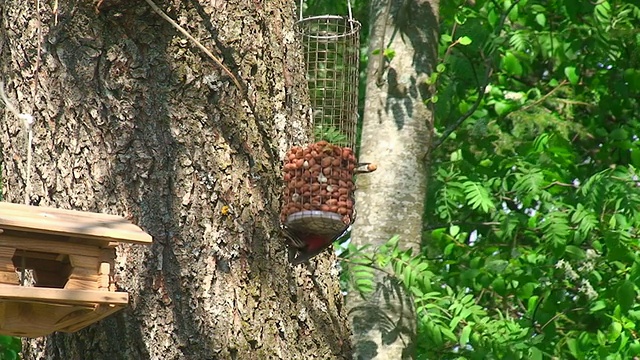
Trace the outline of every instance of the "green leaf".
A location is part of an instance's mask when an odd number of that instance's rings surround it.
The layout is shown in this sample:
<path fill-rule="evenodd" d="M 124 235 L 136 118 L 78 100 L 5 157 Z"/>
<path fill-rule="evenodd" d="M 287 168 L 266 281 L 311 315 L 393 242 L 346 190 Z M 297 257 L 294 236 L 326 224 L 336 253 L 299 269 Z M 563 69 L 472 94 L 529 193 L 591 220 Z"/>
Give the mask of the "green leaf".
<path fill-rule="evenodd" d="M 543 358 L 543 354 L 541 350 L 540 350 L 536 347 L 531 347 L 530 349 L 529 347 L 528 358 L 528 359 L 533 360 L 542 360 Z"/>
<path fill-rule="evenodd" d="M 504 56 L 502 60 L 502 67 L 504 71 L 511 75 L 520 76 L 523 74 L 523 69 L 521 64 L 517 57 L 511 52 L 507 52 Z"/>
<path fill-rule="evenodd" d="M 452 38 L 451 35 L 447 34 L 442 34 L 440 37 L 441 42 L 445 44 L 451 43 L 452 42 Z"/>
<path fill-rule="evenodd" d="M 495 278 L 491 284 L 492 287 L 499 295 L 504 296 L 506 293 L 506 288 L 504 279 L 500 276 L 499 276 Z"/>
<path fill-rule="evenodd" d="M 605 309 L 607 306 L 605 302 L 601 300 L 599 300 L 595 302 L 589 310 L 589 312 L 594 313 L 601 310 Z"/>
<path fill-rule="evenodd" d="M 603 1 L 598 2 L 594 9 L 594 13 L 595 17 L 598 21 L 604 25 L 608 24 L 610 22 L 611 14 L 611 7 L 608 1 Z"/>
<path fill-rule="evenodd" d="M 616 293 L 619 304 L 625 311 L 631 308 L 631 307 L 635 302 L 636 295 L 635 286 L 632 281 L 624 281 L 618 288 Z"/>
<path fill-rule="evenodd" d="M 396 54 L 395 50 L 387 48 L 387 49 L 384 50 L 384 54 L 383 54 L 385 58 L 389 61 L 393 60 Z"/>
<path fill-rule="evenodd" d="M 608 340 L 611 342 L 615 342 L 620 336 L 623 328 L 621 323 L 613 321 L 610 325 L 608 331 Z"/>
<path fill-rule="evenodd" d="M 470 44 L 472 43 L 472 39 L 466 36 L 465 36 L 458 38 L 458 43 L 465 46 Z"/>
<path fill-rule="evenodd" d="M 11 345 L 13 342 L 13 338 L 12 336 L 4 335 L 0 335 L 0 347 L 5 347 Z"/>
<path fill-rule="evenodd" d="M 2 355 L 2 359 L 5 360 L 16 360 L 18 359 L 18 355 L 15 350 L 9 349 L 3 349 L 5 350 L 1 353 Z"/>
<path fill-rule="evenodd" d="M 578 75 L 575 67 L 571 66 L 564 68 L 564 73 L 567 78 L 572 85 L 576 85 L 577 84 L 579 79 L 579 75 Z"/>
<path fill-rule="evenodd" d="M 577 259 L 581 260 L 585 258 L 585 251 L 578 247 L 573 245 L 567 245 L 565 251 L 569 254 L 573 255 L 574 258 Z"/>
<path fill-rule="evenodd" d="M 545 27 L 546 25 L 546 15 L 542 13 L 538 13 L 535 17 L 536 22 L 542 27 Z"/>
<path fill-rule="evenodd" d="M 577 340 L 573 338 L 569 338 L 571 339 L 567 339 L 567 345 L 571 354 L 574 358 L 579 359 L 583 358 L 579 349 L 579 345 Z"/>
<path fill-rule="evenodd" d="M 510 102 L 502 101 L 496 101 L 494 105 L 494 109 L 499 116 L 501 116 L 505 115 L 511 111 L 514 107 Z"/>
<path fill-rule="evenodd" d="M 475 210 L 479 208 L 486 213 L 496 208 L 487 190 L 479 183 L 468 181 L 463 184 L 465 188 L 466 199 L 468 204 Z"/>
<path fill-rule="evenodd" d="M 533 315 L 535 310 L 538 305 L 538 302 L 539 296 L 531 296 L 528 300 L 527 307 L 527 311 L 530 316 L 532 316 Z"/>
<path fill-rule="evenodd" d="M 443 335 L 452 341 L 457 341 L 457 338 L 453 332 L 449 329 L 445 327 L 441 327 L 440 329 Z"/>
<path fill-rule="evenodd" d="M 469 342 L 469 338 L 472 330 L 472 328 L 470 324 L 466 324 L 463 328 L 461 332 L 459 342 L 460 346 L 465 347 L 468 342 Z"/>

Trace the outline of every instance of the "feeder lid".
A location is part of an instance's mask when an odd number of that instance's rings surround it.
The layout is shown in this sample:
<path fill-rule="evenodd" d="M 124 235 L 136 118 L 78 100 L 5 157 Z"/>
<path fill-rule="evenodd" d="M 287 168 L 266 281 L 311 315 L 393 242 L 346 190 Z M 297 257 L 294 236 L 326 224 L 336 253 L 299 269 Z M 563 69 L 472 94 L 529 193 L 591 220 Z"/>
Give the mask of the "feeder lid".
<path fill-rule="evenodd" d="M 120 216 L 97 213 L 58 209 L 54 208 L 0 202 L 0 229 L 51 235 L 61 235 L 66 237 L 98 240 L 102 242 L 106 241 L 146 244 L 152 243 L 152 237 L 137 226 Z"/>
<path fill-rule="evenodd" d="M 310 233 L 327 236 L 328 238 L 332 238 L 342 233 L 347 226 L 342 220 L 342 218 L 339 214 L 331 212 L 315 210 L 306 210 L 291 214 L 287 217 L 286 226 L 294 232 L 305 233 Z"/>

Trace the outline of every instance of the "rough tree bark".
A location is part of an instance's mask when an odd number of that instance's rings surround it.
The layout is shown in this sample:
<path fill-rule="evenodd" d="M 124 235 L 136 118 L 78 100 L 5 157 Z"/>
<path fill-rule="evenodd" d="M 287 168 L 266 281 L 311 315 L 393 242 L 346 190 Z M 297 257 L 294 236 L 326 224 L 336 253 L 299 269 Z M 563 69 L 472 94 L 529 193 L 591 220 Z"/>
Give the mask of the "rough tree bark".
<path fill-rule="evenodd" d="M 378 163 L 377 172 L 358 178 L 356 197 L 358 219 L 353 228 L 352 239 L 355 245 L 371 244 L 375 246 L 383 244 L 397 233 L 404 245 L 417 247 L 421 238 L 427 175 L 425 158 L 432 132 L 433 114 L 423 101 L 430 97 L 425 81 L 432 70 L 437 56 L 438 32 L 438 0 L 414 0 L 396 1 L 388 0 L 374 0 L 371 5 L 371 25 L 365 106 L 359 161 Z M 412 356 L 415 333 L 415 316 L 411 302 L 398 283 L 378 272 L 375 292 L 365 300 L 352 293 L 347 300 L 354 334 L 353 340 L 357 359 L 404 359 Z M 391 62 L 384 59 L 384 51 L 388 48 L 396 52 Z"/>
<path fill-rule="evenodd" d="M 307 123 L 306 88 L 299 45 L 293 31 L 294 3 L 283 0 L 255 1 L 171 1 L 159 6 L 221 58 L 246 88 L 246 95 L 234 86 L 234 82 L 142 1 L 100 0 L 43 1 L 0 0 L 0 71 L 8 98 L 24 112 L 35 116 L 31 189 L 31 201 L 40 205 L 125 215 L 155 237 L 153 247 L 119 246 L 116 261 L 117 285 L 130 294 L 130 308 L 75 334 L 59 334 L 29 341 L 24 353 L 25 359 L 325 359 L 350 357 L 349 332 L 336 275 L 327 257 L 319 257 L 314 277 L 305 267 L 287 265 L 284 242 L 279 233 L 281 158 L 294 131 L 299 139 Z M 21 203 L 25 189 L 26 159 L 25 126 L 4 107 L 1 129 L 4 200 Z"/>

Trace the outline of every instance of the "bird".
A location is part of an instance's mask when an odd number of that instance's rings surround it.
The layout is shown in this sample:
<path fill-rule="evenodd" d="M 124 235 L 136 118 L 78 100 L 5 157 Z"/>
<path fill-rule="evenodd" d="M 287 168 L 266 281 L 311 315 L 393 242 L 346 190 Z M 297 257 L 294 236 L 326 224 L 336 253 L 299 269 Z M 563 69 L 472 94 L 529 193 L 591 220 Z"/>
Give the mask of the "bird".
<path fill-rule="evenodd" d="M 283 231 L 290 243 L 289 252 L 289 261 L 294 266 L 305 262 L 317 255 L 321 253 L 335 242 L 346 234 L 350 229 L 350 223 L 343 230 L 333 237 L 325 234 L 300 233 L 283 226 Z"/>

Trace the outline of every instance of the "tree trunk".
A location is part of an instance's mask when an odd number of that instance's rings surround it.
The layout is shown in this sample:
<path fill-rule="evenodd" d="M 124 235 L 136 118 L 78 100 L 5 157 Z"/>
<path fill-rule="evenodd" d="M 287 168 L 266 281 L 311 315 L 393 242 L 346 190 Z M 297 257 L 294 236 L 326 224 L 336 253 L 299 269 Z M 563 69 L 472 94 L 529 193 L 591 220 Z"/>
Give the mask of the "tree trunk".
<path fill-rule="evenodd" d="M 431 98 L 425 82 L 432 70 L 437 56 L 438 32 L 438 1 L 406 1 L 374 0 L 371 7 L 372 20 L 371 24 L 367 85 L 359 161 L 378 163 L 377 172 L 358 178 L 356 197 L 358 217 L 351 236 L 355 245 L 381 245 L 398 233 L 404 245 L 418 248 L 421 238 L 427 175 L 425 157 L 431 138 L 433 114 L 423 101 Z M 410 299 L 396 282 L 378 273 L 377 287 L 372 295 L 364 301 L 357 294 L 350 294 L 348 301 L 354 334 L 354 345 L 358 359 L 399 359 L 412 357 L 415 332 L 415 316 Z M 395 55 L 390 61 L 383 56 L 386 48 L 394 51 Z"/>
<path fill-rule="evenodd" d="M 152 247 L 122 246 L 117 248 L 116 271 L 117 286 L 131 295 L 129 308 L 75 334 L 58 334 L 28 342 L 23 354 L 26 359 L 257 359 L 350 358 L 349 332 L 337 278 L 327 257 L 319 257 L 313 276 L 304 266 L 290 267 L 279 227 L 281 159 L 294 133 L 301 134 L 308 125 L 306 84 L 298 41 L 293 31 L 295 12 L 290 1 L 173 1 L 161 7 L 222 60 L 247 90 L 242 92 L 224 72 L 142 1 L 39 1 L 7 0 L 0 2 L 0 68 L 7 96 L 19 109 L 35 117 L 29 201 L 38 205 L 124 215 L 155 237 Z M 5 108 L 1 129 L 4 200 L 22 203 L 27 183 L 27 148 L 25 125 Z"/>

